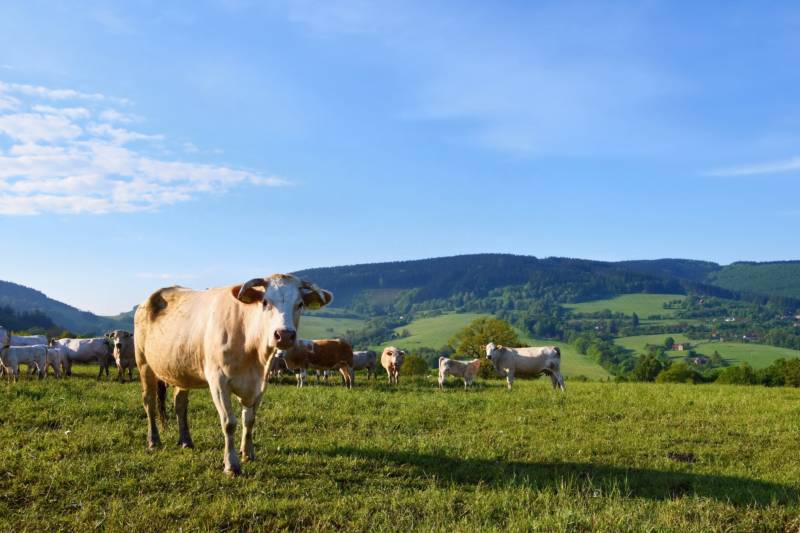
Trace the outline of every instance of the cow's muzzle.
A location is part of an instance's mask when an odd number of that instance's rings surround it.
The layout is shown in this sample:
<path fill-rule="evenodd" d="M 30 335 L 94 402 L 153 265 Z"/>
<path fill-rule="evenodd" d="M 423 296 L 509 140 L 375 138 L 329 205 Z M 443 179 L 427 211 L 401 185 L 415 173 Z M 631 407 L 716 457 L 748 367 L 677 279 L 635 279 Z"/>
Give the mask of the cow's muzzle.
<path fill-rule="evenodd" d="M 279 349 L 288 349 L 294 347 L 296 341 L 297 335 L 295 330 L 285 329 L 279 329 L 274 331 L 274 337 L 276 344 Z"/>

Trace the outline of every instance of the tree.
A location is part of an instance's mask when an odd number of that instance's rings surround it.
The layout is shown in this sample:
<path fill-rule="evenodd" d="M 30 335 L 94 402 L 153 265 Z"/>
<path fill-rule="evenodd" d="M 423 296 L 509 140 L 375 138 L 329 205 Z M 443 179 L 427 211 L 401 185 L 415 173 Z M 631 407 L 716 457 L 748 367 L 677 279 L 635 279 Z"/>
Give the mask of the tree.
<path fill-rule="evenodd" d="M 644 381 L 651 382 L 655 380 L 664 367 L 660 360 L 653 354 L 639 356 L 633 371 L 633 377 L 638 381 Z"/>
<path fill-rule="evenodd" d="M 756 383 L 756 378 L 754 370 L 749 364 L 745 362 L 738 366 L 729 367 L 722 371 L 716 379 L 716 383 L 729 384 L 751 385 Z"/>
<path fill-rule="evenodd" d="M 519 346 L 520 342 L 517 333 L 508 322 L 495 318 L 483 317 L 475 320 L 458 332 L 450 339 L 449 343 L 455 350 L 456 354 L 474 358 L 485 357 L 485 345 L 491 342 L 500 345 L 515 347 Z"/>
<path fill-rule="evenodd" d="M 670 336 L 670 337 L 665 338 L 664 345 L 667 350 L 671 350 L 674 346 L 675 342 L 674 338 Z"/>
<path fill-rule="evenodd" d="M 413 375 L 426 375 L 430 368 L 427 361 L 418 355 L 411 354 L 411 355 L 406 356 L 402 369 L 402 374 Z"/>
<path fill-rule="evenodd" d="M 638 327 L 640 322 L 640 320 L 637 314 L 634 312 L 632 315 L 632 323 L 633 327 Z"/>

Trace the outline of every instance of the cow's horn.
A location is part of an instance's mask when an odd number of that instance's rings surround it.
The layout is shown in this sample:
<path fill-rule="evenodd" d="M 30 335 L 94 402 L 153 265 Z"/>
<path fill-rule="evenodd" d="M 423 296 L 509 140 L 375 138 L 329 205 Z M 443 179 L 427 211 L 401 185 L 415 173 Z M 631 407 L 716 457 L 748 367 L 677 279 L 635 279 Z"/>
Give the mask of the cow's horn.
<path fill-rule="evenodd" d="M 266 287 L 268 283 L 267 279 L 261 278 L 253 278 L 242 285 L 239 291 L 237 298 L 242 299 L 245 293 L 250 289 L 254 287 Z"/>

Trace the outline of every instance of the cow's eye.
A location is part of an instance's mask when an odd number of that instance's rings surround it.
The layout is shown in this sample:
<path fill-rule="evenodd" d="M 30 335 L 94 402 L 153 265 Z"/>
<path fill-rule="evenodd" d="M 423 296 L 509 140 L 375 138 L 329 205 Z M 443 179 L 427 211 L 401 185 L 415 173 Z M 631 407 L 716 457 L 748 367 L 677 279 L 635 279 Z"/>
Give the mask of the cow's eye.
<path fill-rule="evenodd" d="M 297 308 L 298 310 L 302 310 L 304 306 L 304 304 L 302 301 L 298 303 Z"/>
<path fill-rule="evenodd" d="M 263 308 L 267 310 L 271 310 L 273 306 L 270 300 L 263 300 L 262 303 Z"/>

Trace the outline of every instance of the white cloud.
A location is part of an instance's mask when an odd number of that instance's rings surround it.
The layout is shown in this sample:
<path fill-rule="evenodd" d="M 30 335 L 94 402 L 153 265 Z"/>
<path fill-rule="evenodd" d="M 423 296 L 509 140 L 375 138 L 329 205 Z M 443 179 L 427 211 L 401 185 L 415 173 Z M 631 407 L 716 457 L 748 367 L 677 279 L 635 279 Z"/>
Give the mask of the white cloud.
<path fill-rule="evenodd" d="M 783 173 L 800 171 L 800 156 L 780 161 L 775 161 L 757 164 L 734 166 L 716 169 L 706 173 L 708 176 L 725 177 L 733 177 Z"/>
<path fill-rule="evenodd" d="M 10 147 L 0 149 L 0 214 L 9 215 L 104 213 L 146 211 L 175 203 L 189 201 L 201 194 L 221 192 L 238 185 L 281 186 L 288 182 L 277 177 L 217 164 L 189 162 L 163 159 L 163 144 L 170 142 L 164 135 L 139 132 L 111 125 L 108 121 L 123 122 L 130 115 L 106 106 L 114 100 L 99 94 L 87 95 L 73 91 L 0 82 L 0 102 L 11 102 L 4 107 L 0 106 L 0 138 L 11 139 Z M 74 106 L 74 100 L 82 100 L 89 105 Z M 155 141 L 161 150 L 150 149 Z M 102 101 L 103 109 L 94 109 Z M 192 143 L 182 143 L 185 150 Z"/>

